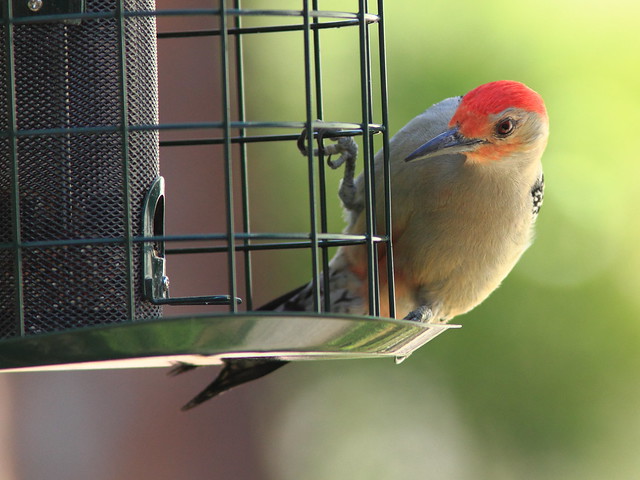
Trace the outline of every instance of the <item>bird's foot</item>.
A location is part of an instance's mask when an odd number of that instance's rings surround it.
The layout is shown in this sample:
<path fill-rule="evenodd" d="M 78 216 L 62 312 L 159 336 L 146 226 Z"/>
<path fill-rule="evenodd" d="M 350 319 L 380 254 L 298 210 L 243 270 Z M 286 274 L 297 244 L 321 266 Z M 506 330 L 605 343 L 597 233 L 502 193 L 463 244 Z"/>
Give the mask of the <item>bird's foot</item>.
<path fill-rule="evenodd" d="M 404 320 L 425 323 L 429 321 L 433 318 L 433 314 L 432 309 L 425 305 L 422 305 L 412 311 L 404 317 Z"/>
<path fill-rule="evenodd" d="M 315 131 L 318 144 L 318 149 L 313 150 L 313 156 L 328 155 L 327 162 L 328 166 L 334 170 L 345 164 L 344 176 L 340 185 L 339 196 L 347 210 L 359 211 L 363 207 L 357 200 L 357 193 L 354 180 L 355 174 L 355 165 L 358 152 L 358 146 L 352 136 L 339 136 L 344 130 L 329 128 L 316 128 Z M 300 152 L 304 155 L 308 155 L 306 139 L 306 128 L 298 138 L 297 145 Z M 329 145 L 324 144 L 325 138 L 337 142 Z M 341 155 L 334 161 L 331 157 L 338 154 Z"/>
<path fill-rule="evenodd" d="M 346 162 L 355 162 L 358 151 L 358 146 L 351 136 L 340 135 L 343 131 L 342 129 L 330 128 L 315 128 L 316 139 L 318 144 L 318 148 L 313 150 L 313 156 L 328 155 L 327 164 L 333 169 L 337 169 Z M 302 155 L 308 155 L 306 140 L 307 133 L 305 128 L 297 139 L 297 146 Z M 336 142 L 336 143 L 325 146 L 324 142 L 325 138 Z M 341 154 L 337 160 L 333 161 L 330 157 L 337 154 Z"/>
<path fill-rule="evenodd" d="M 337 169 L 346 162 L 347 166 L 344 168 L 348 169 L 352 166 L 355 166 L 355 161 L 357 157 L 358 147 L 356 143 L 352 137 L 338 137 L 335 144 L 331 144 L 325 148 L 325 153 L 329 155 L 326 163 L 333 169 Z M 331 156 L 335 154 L 340 154 L 340 156 L 337 160 L 332 161 Z"/>

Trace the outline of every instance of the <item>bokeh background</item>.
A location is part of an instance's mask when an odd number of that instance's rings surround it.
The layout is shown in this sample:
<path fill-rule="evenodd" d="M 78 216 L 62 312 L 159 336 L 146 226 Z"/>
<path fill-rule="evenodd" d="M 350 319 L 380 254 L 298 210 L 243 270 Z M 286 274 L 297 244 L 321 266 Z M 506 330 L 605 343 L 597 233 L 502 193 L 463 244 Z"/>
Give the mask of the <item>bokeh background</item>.
<path fill-rule="evenodd" d="M 170 380 L 159 370 L 0 374 L 0 476 L 4 479 L 212 479 L 317 480 L 330 478 L 365 479 L 635 479 L 640 475 L 640 278 L 639 163 L 636 159 L 640 105 L 640 3 L 631 0 L 530 2 L 454 0 L 406 1 L 385 4 L 391 132 L 435 102 L 495 79 L 522 80 L 545 97 L 551 124 L 551 138 L 544 160 L 547 189 L 538 225 L 538 239 L 498 291 L 472 312 L 455 320 L 464 328 L 446 333 L 397 366 L 390 360 L 316 362 L 293 365 L 186 414 L 177 409 L 215 375 L 215 367 Z M 302 33 L 246 36 L 247 118 L 253 120 L 304 120 Z M 161 122 L 220 119 L 217 38 L 159 43 Z M 253 226 L 256 231 L 292 231 L 308 229 L 305 162 L 289 143 L 249 147 Z M 187 151 L 162 150 L 160 168 L 168 183 L 168 233 L 218 231 L 223 218 L 219 208 L 222 180 L 211 173 L 210 162 L 221 152 L 213 147 L 194 147 Z M 357 29 L 341 29 L 323 35 L 324 120 L 359 121 Z M 303 282 L 309 275 L 308 255 L 298 252 L 289 257 L 255 255 L 255 297 L 258 304 Z M 192 256 L 171 270 L 173 295 L 206 293 L 197 289 L 226 282 L 223 260 Z M 211 26 L 212 19 L 159 18 L 159 31 Z M 341 229 L 340 207 L 335 195 L 341 172 L 329 173 L 332 229 Z M 301 9 L 301 1 L 244 1 L 244 8 Z M 159 0 L 158 8 L 212 7 L 204 0 Z M 320 1 L 322 10 L 357 11 L 357 1 Z M 247 17 L 244 24 L 282 23 L 289 20 Z"/>

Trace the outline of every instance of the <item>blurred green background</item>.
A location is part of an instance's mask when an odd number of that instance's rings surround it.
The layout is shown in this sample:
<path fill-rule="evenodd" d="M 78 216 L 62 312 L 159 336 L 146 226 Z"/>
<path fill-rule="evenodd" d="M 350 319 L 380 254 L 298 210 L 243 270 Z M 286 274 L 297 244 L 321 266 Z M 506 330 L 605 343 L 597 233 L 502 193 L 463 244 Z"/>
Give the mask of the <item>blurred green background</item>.
<path fill-rule="evenodd" d="M 550 116 L 551 138 L 543 160 L 547 187 L 536 241 L 501 287 L 481 306 L 454 321 L 465 327 L 447 333 L 425 346 L 399 367 L 388 361 L 333 362 L 295 366 L 268 382 L 271 402 L 256 398 L 251 411 L 267 439 L 262 449 L 275 479 L 373 478 L 522 479 L 560 478 L 565 479 L 637 478 L 640 473 L 640 392 L 637 375 L 640 367 L 638 181 L 640 165 L 636 158 L 638 114 L 640 110 L 640 3 L 629 1 L 537 1 L 388 1 L 385 6 L 391 133 L 436 101 L 464 93 L 480 84 L 497 79 L 518 79 L 538 91 L 545 99 Z M 249 116 L 255 120 L 304 118 L 302 48 L 298 37 L 283 34 L 246 39 Z M 291 146 L 275 145 L 250 149 L 251 155 L 270 159 L 255 164 L 253 191 L 264 193 L 252 218 L 256 230 L 293 230 L 306 222 L 305 185 L 305 164 L 291 162 Z M 322 34 L 324 95 L 326 120 L 359 121 L 357 30 L 347 29 Z M 308 265 L 303 261 L 272 265 L 280 280 L 256 288 L 267 298 L 306 279 Z M 321 10 L 357 10 L 356 2 L 321 2 Z M 287 218 L 274 223 L 273 212 L 286 205 Z M 245 7 L 272 6 L 273 2 L 245 2 Z M 278 8 L 298 8 L 298 2 L 279 2 Z M 340 230 L 340 215 L 335 213 L 332 226 Z M 336 188 L 341 172 L 329 174 Z M 257 268 L 268 266 L 271 260 L 257 260 Z M 246 25 L 265 20 L 246 18 Z"/>

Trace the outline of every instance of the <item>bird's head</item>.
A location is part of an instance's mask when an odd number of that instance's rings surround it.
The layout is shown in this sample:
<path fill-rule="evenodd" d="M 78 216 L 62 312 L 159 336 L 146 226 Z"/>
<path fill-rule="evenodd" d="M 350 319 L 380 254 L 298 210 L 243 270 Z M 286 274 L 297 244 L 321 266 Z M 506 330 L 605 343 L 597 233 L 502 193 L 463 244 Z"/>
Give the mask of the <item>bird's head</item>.
<path fill-rule="evenodd" d="M 484 163 L 503 159 L 520 153 L 531 152 L 538 159 L 546 144 L 548 135 L 548 119 L 543 99 L 538 93 L 519 82 L 502 80 L 481 85 L 464 95 L 449 123 L 449 129 L 421 146 L 405 159 L 409 161 L 427 158 L 445 154 L 463 154 L 469 162 Z"/>

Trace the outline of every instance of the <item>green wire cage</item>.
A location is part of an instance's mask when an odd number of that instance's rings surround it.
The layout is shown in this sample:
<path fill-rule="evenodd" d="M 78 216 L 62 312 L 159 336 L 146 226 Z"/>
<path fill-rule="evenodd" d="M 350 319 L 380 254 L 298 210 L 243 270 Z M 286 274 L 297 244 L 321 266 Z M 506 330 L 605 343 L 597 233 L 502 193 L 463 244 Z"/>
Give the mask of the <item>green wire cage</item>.
<path fill-rule="evenodd" d="M 321 11 L 318 0 L 302 0 L 300 10 L 252 10 L 224 0 L 208 9 L 157 9 L 154 0 L 11 0 L 2 2 L 0 92 L 0 370 L 107 368 L 138 366 L 167 366 L 176 360 L 197 364 L 217 364 L 227 357 L 262 356 L 289 359 L 389 357 L 403 358 L 452 325 L 418 324 L 380 317 L 380 301 L 387 300 L 393 317 L 393 262 L 378 272 L 377 256 L 381 250 L 392 259 L 392 238 L 379 232 L 392 231 L 388 167 L 387 95 L 383 1 L 360 0 L 353 12 Z M 277 143 L 290 144 L 293 161 L 303 161 L 295 147 L 297 141 L 307 142 L 305 177 L 290 179 L 306 186 L 309 220 L 299 231 L 268 233 L 255 230 L 250 219 L 252 162 L 248 145 Z M 265 36 L 290 31 L 303 50 L 304 98 L 292 99 L 304 105 L 304 116 L 283 121 L 258 121 L 248 117 L 245 57 L 250 46 L 245 39 Z M 216 62 L 217 81 L 209 93 L 218 105 L 215 121 L 159 122 L 158 71 L 166 67 L 156 52 L 182 39 L 206 42 L 207 60 Z M 194 146 L 216 146 L 216 154 L 204 168 L 224 185 L 223 202 L 201 208 L 225 210 L 219 231 L 166 233 L 165 212 L 173 199 L 164 192 L 173 179 L 160 177 L 165 151 L 186 157 Z M 361 146 L 358 158 L 366 182 L 366 231 L 361 235 L 347 235 L 330 229 L 328 218 L 340 214 L 329 209 L 327 199 L 337 189 L 327 181 L 325 159 L 312 153 L 320 128 L 359 139 Z M 287 250 L 305 251 L 313 283 L 314 312 L 266 312 L 256 310 L 253 255 Z M 366 244 L 368 256 L 369 317 L 341 316 L 328 312 L 321 291 L 330 291 L 322 276 L 335 246 Z M 341 29 L 353 29 L 359 91 L 352 96 L 360 104 L 357 118 L 324 119 L 323 64 L 332 52 L 321 50 L 322 41 Z M 219 275 L 225 277 L 226 290 L 171 297 L 168 276 L 172 263 L 193 255 L 223 258 Z M 385 225 L 375 225 L 373 161 L 375 136 L 385 158 Z M 247 18 L 269 20 L 244 25 Z M 384 289 L 378 278 L 387 275 Z"/>

